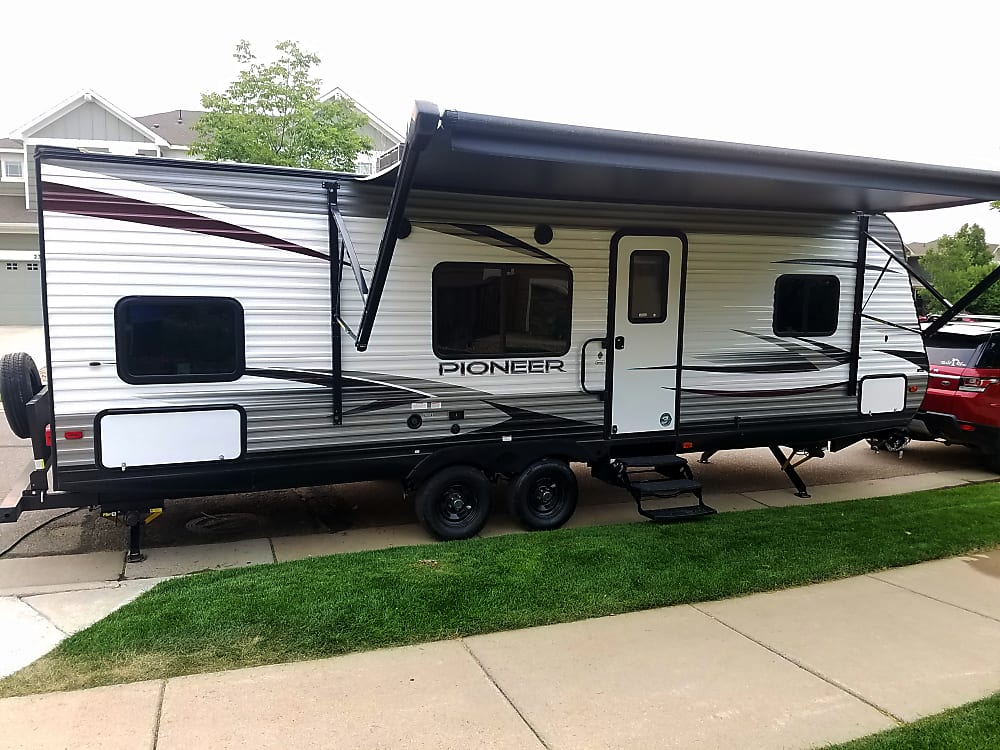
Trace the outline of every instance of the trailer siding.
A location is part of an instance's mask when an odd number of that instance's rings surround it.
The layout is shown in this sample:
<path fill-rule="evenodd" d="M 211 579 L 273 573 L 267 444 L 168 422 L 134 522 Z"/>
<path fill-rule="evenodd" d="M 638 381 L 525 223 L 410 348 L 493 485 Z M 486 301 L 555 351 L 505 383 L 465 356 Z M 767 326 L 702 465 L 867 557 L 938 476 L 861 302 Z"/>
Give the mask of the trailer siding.
<path fill-rule="evenodd" d="M 836 335 L 816 341 L 849 351 L 857 223 L 855 217 L 592 204 L 414 192 L 407 215 L 415 228 L 399 242 L 368 352 L 358 353 L 344 335 L 342 364 L 346 382 L 343 425 L 333 425 L 331 388 L 280 375 L 287 372 L 329 373 L 332 366 L 328 260 L 318 256 L 329 252 L 325 175 L 313 177 L 190 167 L 153 161 L 101 162 L 47 157 L 42 166 L 44 181 L 193 214 L 291 243 L 313 255 L 174 227 L 45 209 L 45 246 L 58 460 L 62 468 L 94 465 L 94 419 L 103 409 L 238 404 L 248 411 L 247 455 L 482 436 L 602 438 L 605 404 L 579 387 L 582 342 L 606 334 L 611 235 L 624 228 L 686 232 L 690 244 L 683 363 L 682 380 L 680 430 L 733 424 L 735 417 L 751 421 L 857 416 L 857 398 L 846 396 L 846 364 L 803 372 L 710 372 L 737 362 L 801 362 L 770 339 L 774 279 L 783 273 L 833 273 L 841 280 L 841 309 Z M 543 250 L 571 267 L 573 277 L 572 344 L 560 371 L 536 375 L 442 376 L 431 348 L 431 273 L 436 264 L 449 261 L 543 263 L 548 261 L 446 233 L 440 225 L 481 223 L 533 245 L 533 226 L 543 222 L 554 227 L 554 239 Z M 135 294 L 224 296 L 238 298 L 245 311 L 247 369 L 257 372 L 232 383 L 129 386 L 116 376 L 113 310 L 118 299 Z M 374 265 L 389 195 L 386 189 L 342 178 L 338 201 L 364 269 Z M 888 350 L 923 350 L 918 336 L 866 320 L 862 328 L 861 375 L 905 372 L 919 387 L 906 406 L 917 408 L 926 374 Z M 916 325 L 907 277 L 895 269 L 886 274 L 868 306 L 871 315 L 903 325 Z M 341 288 L 343 318 L 354 328 L 363 303 L 348 269 Z M 891 246 L 900 246 L 898 234 L 887 220 L 875 218 L 871 230 Z M 453 436 L 449 411 L 464 411 L 459 437 Z M 868 264 L 880 270 L 886 257 L 870 246 Z M 414 412 L 424 420 L 416 431 L 405 424 Z M 879 271 L 866 272 L 866 298 Z M 843 262 L 844 266 L 808 265 L 814 259 Z M 83 440 L 65 440 L 68 430 L 82 430 Z"/>

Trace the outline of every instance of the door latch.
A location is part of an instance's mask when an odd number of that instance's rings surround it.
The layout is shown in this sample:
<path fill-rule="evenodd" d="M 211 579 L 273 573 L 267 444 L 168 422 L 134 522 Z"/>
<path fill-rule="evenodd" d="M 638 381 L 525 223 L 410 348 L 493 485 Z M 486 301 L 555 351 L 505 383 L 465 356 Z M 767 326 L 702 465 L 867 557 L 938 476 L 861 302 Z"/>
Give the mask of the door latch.
<path fill-rule="evenodd" d="M 624 349 L 625 341 L 624 336 L 617 336 L 614 340 L 614 346 L 616 350 L 620 350 Z"/>

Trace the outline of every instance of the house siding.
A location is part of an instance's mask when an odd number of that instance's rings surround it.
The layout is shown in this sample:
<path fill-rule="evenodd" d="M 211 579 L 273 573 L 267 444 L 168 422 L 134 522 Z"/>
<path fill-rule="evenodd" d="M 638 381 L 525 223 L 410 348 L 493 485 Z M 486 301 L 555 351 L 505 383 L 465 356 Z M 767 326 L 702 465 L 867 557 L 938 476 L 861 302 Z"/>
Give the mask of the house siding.
<path fill-rule="evenodd" d="M 32 139 L 50 138 L 136 142 L 151 142 L 148 136 L 131 127 L 113 114 L 94 102 L 86 102 L 41 129 L 31 134 Z"/>

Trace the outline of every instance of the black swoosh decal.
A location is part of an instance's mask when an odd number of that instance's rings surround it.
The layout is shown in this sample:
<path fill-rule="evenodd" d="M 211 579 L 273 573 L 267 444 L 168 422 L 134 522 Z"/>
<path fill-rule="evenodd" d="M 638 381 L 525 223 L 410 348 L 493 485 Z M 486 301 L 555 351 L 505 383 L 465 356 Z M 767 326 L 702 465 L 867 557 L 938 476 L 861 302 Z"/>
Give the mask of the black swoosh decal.
<path fill-rule="evenodd" d="M 468 239 L 488 245 L 512 250 L 521 254 L 555 263 L 561 265 L 567 265 L 564 261 L 511 235 L 502 232 L 488 225 L 416 223 L 415 226 L 451 235 Z"/>
<path fill-rule="evenodd" d="M 790 389 L 770 390 L 732 391 L 681 388 L 681 393 L 691 393 L 716 396 L 746 398 L 797 395 L 824 391 L 846 386 L 848 381 L 844 381 L 831 384 Z"/>
<path fill-rule="evenodd" d="M 929 363 L 927 355 L 925 351 L 886 349 L 888 350 L 876 350 L 882 353 L 897 357 L 907 361 L 925 370 L 929 368 Z"/>
<path fill-rule="evenodd" d="M 330 259 L 327 254 L 260 232 L 172 207 L 78 187 L 43 181 L 42 186 L 43 207 L 48 210 L 175 229 L 252 243 L 325 260 Z"/>
<path fill-rule="evenodd" d="M 852 269 L 856 268 L 856 262 L 831 259 L 785 259 L 783 260 L 773 261 L 773 263 L 780 264 L 788 264 L 811 265 L 839 267 L 848 268 Z M 866 264 L 864 269 L 875 271 L 882 272 L 884 266 L 879 266 Z M 887 269 L 887 273 L 899 273 L 901 272 L 891 267 Z"/>

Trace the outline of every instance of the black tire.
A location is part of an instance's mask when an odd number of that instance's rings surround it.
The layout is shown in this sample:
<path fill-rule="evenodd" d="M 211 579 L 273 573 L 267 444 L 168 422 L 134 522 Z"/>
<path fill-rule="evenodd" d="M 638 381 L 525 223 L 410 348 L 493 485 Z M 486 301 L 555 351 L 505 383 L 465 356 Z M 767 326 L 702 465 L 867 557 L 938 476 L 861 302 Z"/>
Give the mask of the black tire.
<path fill-rule="evenodd" d="M 31 398 L 41 390 L 42 386 L 39 372 L 32 358 L 26 352 L 4 354 L 0 360 L 0 398 L 7 421 L 13 433 L 20 438 L 30 437 L 27 411 L 26 407 Z"/>
<path fill-rule="evenodd" d="M 568 521 L 575 511 L 578 497 L 578 486 L 576 476 L 566 462 L 559 459 L 546 458 L 535 462 L 513 478 L 508 486 L 506 499 L 509 512 L 527 530 L 552 530 L 560 527 Z"/>
<path fill-rule="evenodd" d="M 458 465 L 443 468 L 429 478 L 418 490 L 414 499 L 415 511 L 419 522 L 430 534 L 443 541 L 466 539 L 474 536 L 480 532 L 488 519 L 490 512 L 492 489 L 491 484 L 482 471 L 472 466 Z"/>

